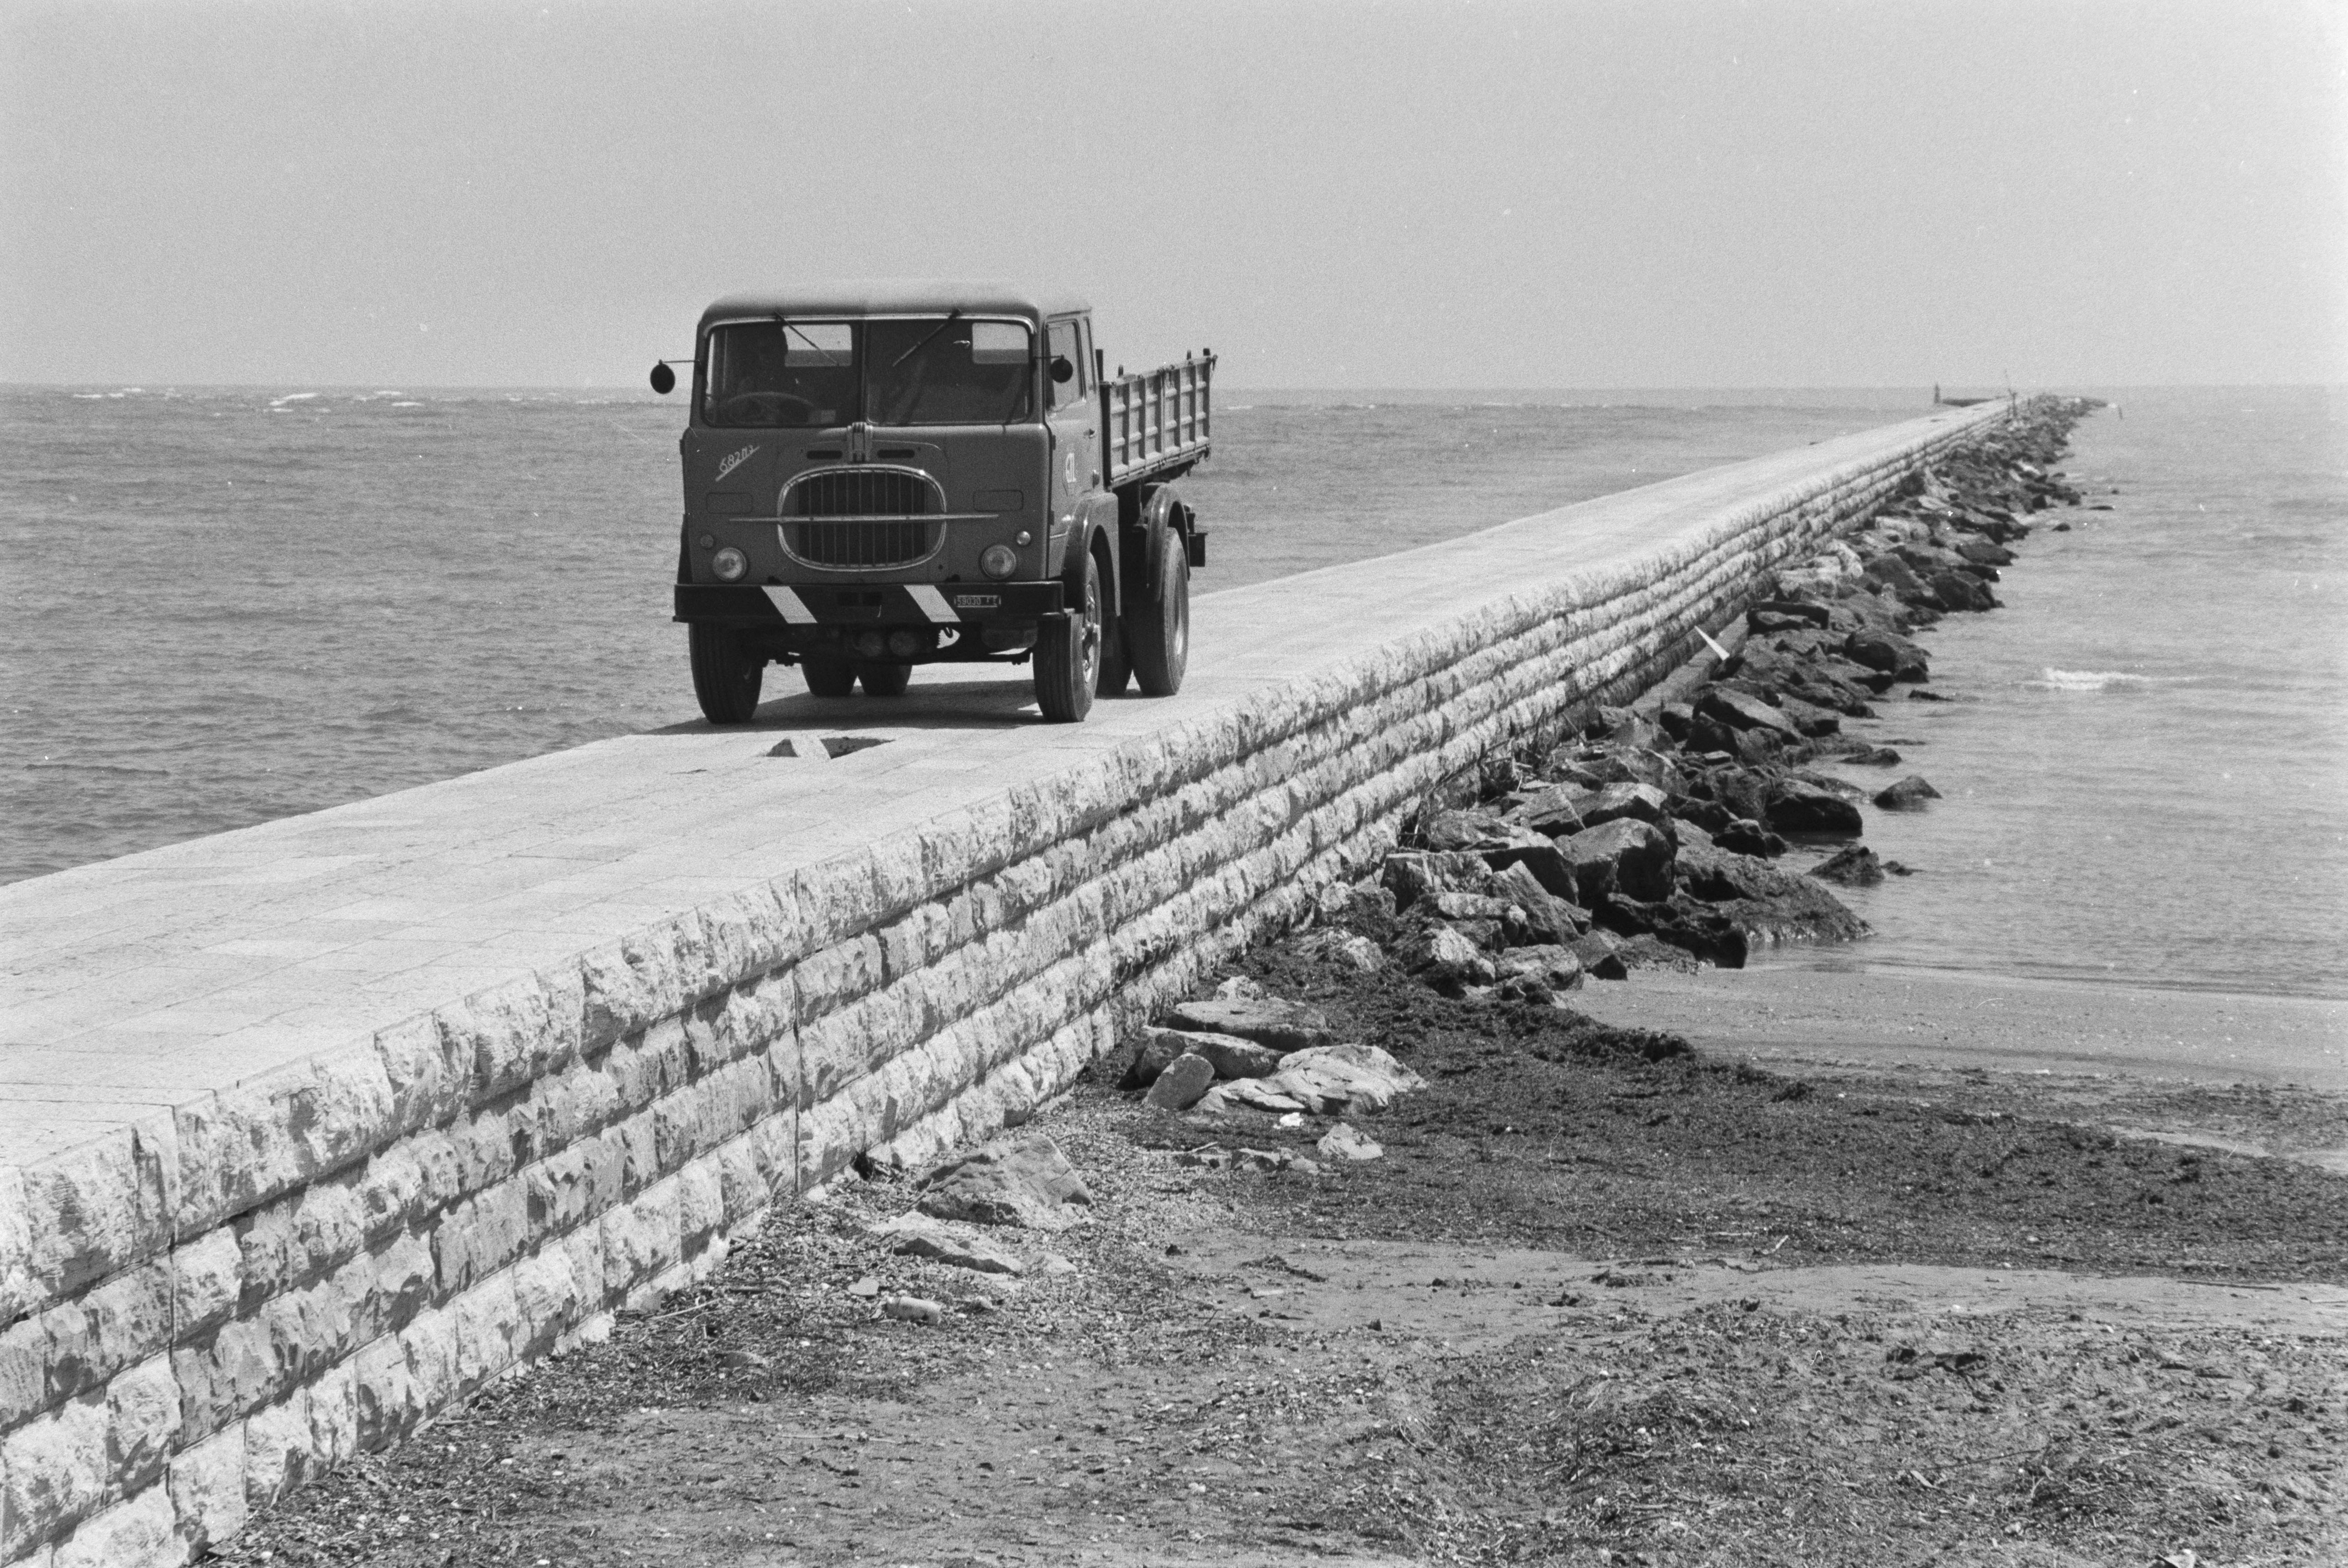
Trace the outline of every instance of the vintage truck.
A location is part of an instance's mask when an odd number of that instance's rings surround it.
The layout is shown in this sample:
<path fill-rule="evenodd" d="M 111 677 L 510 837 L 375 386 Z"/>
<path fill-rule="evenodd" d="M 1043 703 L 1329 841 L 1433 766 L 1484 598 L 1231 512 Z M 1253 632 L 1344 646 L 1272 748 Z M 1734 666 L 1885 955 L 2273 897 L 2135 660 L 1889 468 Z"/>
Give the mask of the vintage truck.
<path fill-rule="evenodd" d="M 1140 375 L 1107 375 L 1086 303 L 990 283 L 837 284 L 721 299 L 704 312 L 695 339 L 688 425 L 680 440 L 685 502 L 674 615 L 687 625 L 694 689 L 711 723 L 737 726 L 754 716 L 767 664 L 798 665 L 810 692 L 824 697 L 901 695 L 916 665 L 944 661 L 1033 662 L 1036 703 L 1047 721 L 1081 721 L 1097 694 L 1177 692 L 1188 661 L 1189 573 L 1204 565 L 1206 535 L 1173 482 L 1209 457 L 1214 355 L 1206 351 Z M 657 364 L 651 383 L 662 394 L 677 385 L 668 361 Z"/>

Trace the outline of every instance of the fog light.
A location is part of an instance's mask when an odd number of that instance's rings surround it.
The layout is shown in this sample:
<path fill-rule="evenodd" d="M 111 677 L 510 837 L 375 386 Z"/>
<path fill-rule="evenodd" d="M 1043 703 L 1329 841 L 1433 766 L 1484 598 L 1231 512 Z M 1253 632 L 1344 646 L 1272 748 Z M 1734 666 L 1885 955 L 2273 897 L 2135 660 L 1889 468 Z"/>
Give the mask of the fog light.
<path fill-rule="evenodd" d="M 1016 552 L 1010 546 L 999 543 L 989 547 L 983 552 L 980 562 L 982 570 L 987 577 L 1004 580 L 1017 570 L 1018 559 Z"/>
<path fill-rule="evenodd" d="M 883 633 L 876 629 L 868 629 L 857 633 L 853 640 L 854 650 L 865 659 L 880 659 L 887 652 L 887 638 Z"/>
<path fill-rule="evenodd" d="M 748 569 L 747 558 L 741 549 L 727 547 L 716 552 L 712 558 L 712 569 L 723 582 L 735 582 L 743 577 Z"/>
<path fill-rule="evenodd" d="M 911 628 L 898 628 L 890 633 L 888 638 L 888 650 L 892 658 L 901 661 L 909 661 L 932 650 L 932 643 L 929 634 Z"/>

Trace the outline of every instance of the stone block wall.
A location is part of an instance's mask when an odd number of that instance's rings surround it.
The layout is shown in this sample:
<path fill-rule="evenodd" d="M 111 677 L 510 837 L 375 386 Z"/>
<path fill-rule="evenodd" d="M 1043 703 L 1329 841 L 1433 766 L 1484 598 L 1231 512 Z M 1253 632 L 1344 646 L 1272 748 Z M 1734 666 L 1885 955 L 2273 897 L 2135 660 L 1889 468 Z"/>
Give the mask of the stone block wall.
<path fill-rule="evenodd" d="M 1906 450 L 1756 496 L 1622 568 L 1541 582 L 1441 624 L 772 884 L 747 888 L 592 951 L 29 1168 L 1 1171 L 0 1303 L 0 1563 L 51 1568 L 187 1562 L 304 1479 L 353 1453 L 391 1442 L 487 1382 L 716 1267 L 732 1235 L 860 1156 L 909 1163 L 1015 1119 L 1237 949 L 1292 922 L 1317 890 L 1373 863 L 1417 796 L 1494 749 L 1651 684 L 1743 604 L 1757 574 L 1869 512 L 1969 420 L 1939 428 Z"/>

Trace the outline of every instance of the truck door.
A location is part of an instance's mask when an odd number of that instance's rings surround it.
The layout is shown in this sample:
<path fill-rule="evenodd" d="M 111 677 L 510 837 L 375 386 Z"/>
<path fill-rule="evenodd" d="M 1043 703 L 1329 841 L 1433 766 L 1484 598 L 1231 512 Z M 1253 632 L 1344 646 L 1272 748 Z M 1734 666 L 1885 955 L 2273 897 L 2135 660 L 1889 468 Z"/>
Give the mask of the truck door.
<path fill-rule="evenodd" d="M 1053 444 L 1051 486 L 1051 527 L 1058 533 L 1073 526 L 1081 499 L 1098 487 L 1100 460 L 1097 403 L 1080 318 L 1047 323 L 1046 344 L 1047 364 L 1066 359 L 1074 372 L 1065 383 L 1046 377 Z"/>

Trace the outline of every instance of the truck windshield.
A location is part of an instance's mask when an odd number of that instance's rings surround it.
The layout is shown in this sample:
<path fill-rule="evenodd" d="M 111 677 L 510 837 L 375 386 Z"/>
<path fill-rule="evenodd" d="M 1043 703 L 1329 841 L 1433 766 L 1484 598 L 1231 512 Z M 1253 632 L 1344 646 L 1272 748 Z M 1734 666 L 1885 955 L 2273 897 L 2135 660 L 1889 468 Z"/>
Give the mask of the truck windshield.
<path fill-rule="evenodd" d="M 887 426 L 1010 423 L 1032 418 L 1034 368 L 1030 329 L 1025 322 L 945 315 L 851 322 L 788 320 L 721 325 L 709 334 L 703 418 L 709 424 L 730 427 L 832 427 L 863 419 Z"/>

